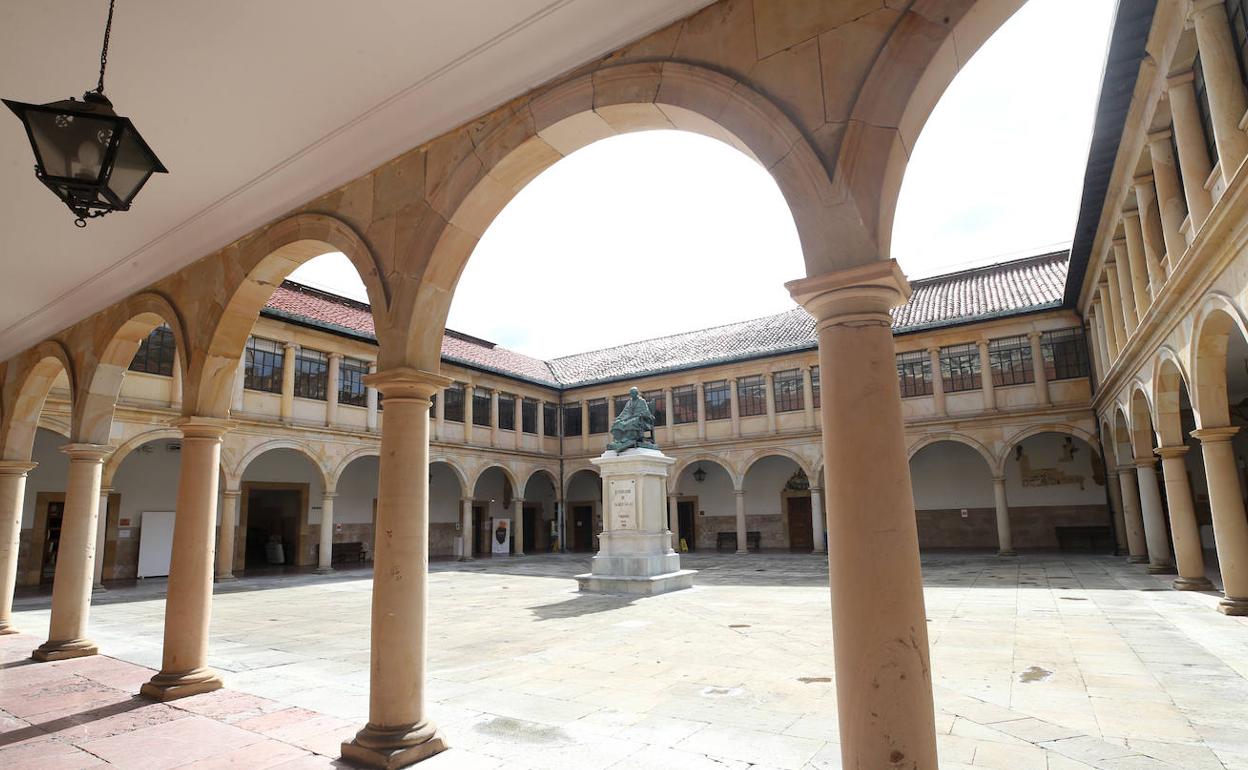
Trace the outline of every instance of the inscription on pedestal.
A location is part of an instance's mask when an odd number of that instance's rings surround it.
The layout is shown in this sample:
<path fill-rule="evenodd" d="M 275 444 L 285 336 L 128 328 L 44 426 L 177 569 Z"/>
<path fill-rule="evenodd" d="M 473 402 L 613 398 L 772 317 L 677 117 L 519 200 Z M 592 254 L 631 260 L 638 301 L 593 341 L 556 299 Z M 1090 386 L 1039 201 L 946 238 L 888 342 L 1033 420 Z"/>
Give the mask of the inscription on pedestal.
<path fill-rule="evenodd" d="M 631 529 L 637 529 L 636 488 L 636 479 L 624 479 L 626 480 L 610 480 L 610 509 L 612 528 L 616 530 Z"/>

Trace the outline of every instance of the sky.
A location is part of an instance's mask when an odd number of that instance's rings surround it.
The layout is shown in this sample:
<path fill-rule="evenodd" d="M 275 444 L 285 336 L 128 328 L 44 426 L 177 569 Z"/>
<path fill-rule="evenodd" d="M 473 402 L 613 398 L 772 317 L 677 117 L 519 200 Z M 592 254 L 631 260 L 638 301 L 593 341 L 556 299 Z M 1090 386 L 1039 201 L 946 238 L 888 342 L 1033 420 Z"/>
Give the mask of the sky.
<path fill-rule="evenodd" d="M 447 326 L 538 358 L 550 358 L 782 312 L 795 307 L 782 283 L 804 276 L 799 240 L 785 201 L 768 173 L 745 155 L 713 139 L 677 131 L 652 131 L 608 138 L 577 151 L 539 175 L 506 206 L 484 234 L 460 278 Z M 903 182 L 893 231 L 892 254 L 912 279 L 1067 247 L 1073 234 L 1114 0 L 1031 0 L 984 45 L 947 89 L 918 139 Z M 366 300 L 361 282 L 343 255 L 324 255 L 295 270 L 292 279 L 358 299 Z"/>

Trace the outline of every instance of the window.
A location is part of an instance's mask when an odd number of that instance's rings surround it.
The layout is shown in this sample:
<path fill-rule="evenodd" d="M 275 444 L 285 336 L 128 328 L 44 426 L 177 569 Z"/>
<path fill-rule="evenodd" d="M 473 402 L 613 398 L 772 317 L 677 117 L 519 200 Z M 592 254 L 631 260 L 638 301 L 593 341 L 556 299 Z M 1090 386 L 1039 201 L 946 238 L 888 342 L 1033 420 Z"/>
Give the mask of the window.
<path fill-rule="evenodd" d="M 762 374 L 738 378 L 737 382 L 739 415 L 743 417 L 766 414 L 766 384 Z"/>
<path fill-rule="evenodd" d="M 558 423 L 558 407 L 555 403 L 547 402 L 543 406 L 543 427 L 544 435 L 549 436 L 559 436 Z"/>
<path fill-rule="evenodd" d="M 813 406 L 817 409 L 821 407 L 820 369 L 817 365 L 811 369 L 812 391 L 812 396 Z"/>
<path fill-rule="evenodd" d="M 325 353 L 301 348 L 296 354 L 294 367 L 295 371 L 294 382 L 294 395 L 299 397 L 320 400 L 326 400 L 328 377 L 328 357 Z"/>
<path fill-rule="evenodd" d="M 515 431 L 515 399 L 513 395 L 504 393 L 500 393 L 498 399 L 498 426 L 500 430 Z"/>
<path fill-rule="evenodd" d="M 1082 328 L 1077 327 L 1043 333 L 1041 337 L 1041 349 L 1045 364 L 1046 374 L 1050 380 L 1058 380 L 1088 377 L 1088 365 L 1086 339 Z"/>
<path fill-rule="evenodd" d="M 1207 88 L 1203 72 L 1203 65 L 1199 54 L 1193 64 L 1193 83 L 1200 120 L 1204 135 L 1205 143 L 1209 157 L 1211 166 L 1217 165 L 1219 158 L 1212 125 L 1212 120 Z M 1198 180 L 1202 185 L 1206 180 Z"/>
<path fill-rule="evenodd" d="M 129 370 L 165 376 L 171 376 L 173 372 L 176 344 L 170 328 L 163 324 L 158 326 L 145 338 L 141 341 L 138 349 L 129 366 Z"/>
<path fill-rule="evenodd" d="M 695 386 L 691 385 L 673 387 L 672 396 L 673 424 L 684 424 L 697 422 L 697 395 Z"/>
<path fill-rule="evenodd" d="M 923 350 L 897 354 L 896 361 L 902 398 L 929 395 L 933 393 L 932 373 L 929 354 Z"/>
<path fill-rule="evenodd" d="M 654 423 L 657 428 L 666 425 L 665 393 L 662 390 L 652 390 L 641 394 L 649 403 L 654 417 Z"/>
<path fill-rule="evenodd" d="M 1226 0 L 1226 8 L 1235 47 L 1237 53 L 1241 79 L 1248 73 L 1248 19 L 1245 14 L 1248 10 L 1248 0 Z"/>
<path fill-rule="evenodd" d="M 977 344 L 961 344 L 940 348 L 940 364 L 945 393 L 949 393 L 981 389 L 981 364 Z"/>
<path fill-rule="evenodd" d="M 340 364 L 339 375 L 339 403 L 361 407 L 367 405 L 367 389 L 363 382 L 364 377 L 368 371 L 368 363 L 362 360 L 344 357 Z"/>
<path fill-rule="evenodd" d="M 1034 382 L 1034 373 L 1032 368 L 1030 344 L 1028 337 L 1024 335 L 992 340 L 989 343 L 989 362 L 992 381 L 995 386 L 1004 386 L 1030 383 Z"/>
<path fill-rule="evenodd" d="M 630 400 L 630 395 L 626 394 L 624 395 L 618 395 L 613 397 L 612 400 L 614 403 L 614 414 L 618 416 Z"/>
<path fill-rule="evenodd" d="M 443 420 L 448 421 L 462 423 L 464 419 L 465 409 L 465 393 L 464 386 L 459 383 L 452 383 L 443 392 L 444 403 L 443 410 Z"/>
<path fill-rule="evenodd" d="M 563 409 L 563 420 L 564 436 L 578 436 L 582 435 L 582 411 L 580 402 L 564 404 Z"/>
<path fill-rule="evenodd" d="M 523 433 L 536 434 L 537 430 L 538 408 L 539 404 L 537 400 L 526 398 L 522 402 L 521 427 Z"/>
<path fill-rule="evenodd" d="M 476 387 L 473 393 L 473 416 L 472 421 L 474 425 L 486 427 L 491 427 L 491 390 L 484 388 Z"/>
<path fill-rule="evenodd" d="M 588 408 L 589 434 L 599 434 L 607 432 L 609 419 L 607 402 L 605 398 L 588 400 Z"/>
<path fill-rule="evenodd" d="M 731 415 L 731 399 L 729 384 L 726 380 L 722 380 L 703 384 L 705 417 L 706 420 L 714 420 L 729 419 Z"/>
<path fill-rule="evenodd" d="M 799 411 L 804 409 L 803 387 L 803 377 L 800 369 L 794 369 L 775 373 L 774 378 L 774 394 L 775 408 L 777 412 L 784 412 Z"/>
<path fill-rule="evenodd" d="M 265 339 L 251 337 L 248 341 L 244 351 L 244 385 L 247 389 L 280 394 L 282 383 L 282 373 L 284 361 L 284 349 L 281 343 Z"/>

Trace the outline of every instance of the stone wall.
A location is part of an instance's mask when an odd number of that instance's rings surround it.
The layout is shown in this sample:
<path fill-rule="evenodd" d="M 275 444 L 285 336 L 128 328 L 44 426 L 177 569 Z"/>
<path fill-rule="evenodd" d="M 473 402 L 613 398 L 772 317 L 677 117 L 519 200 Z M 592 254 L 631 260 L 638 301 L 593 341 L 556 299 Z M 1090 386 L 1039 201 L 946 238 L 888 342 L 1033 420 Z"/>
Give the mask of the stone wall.
<path fill-rule="evenodd" d="M 934 509 L 916 511 L 921 549 L 996 549 L 998 545 L 995 510 L 991 508 L 968 508 L 966 519 L 961 516 L 962 509 Z M 1062 526 L 1109 526 L 1109 514 L 1105 505 L 1085 505 L 1078 506 L 1012 507 L 1010 513 L 1012 542 L 1015 550 L 1059 548 L 1055 528 Z"/>

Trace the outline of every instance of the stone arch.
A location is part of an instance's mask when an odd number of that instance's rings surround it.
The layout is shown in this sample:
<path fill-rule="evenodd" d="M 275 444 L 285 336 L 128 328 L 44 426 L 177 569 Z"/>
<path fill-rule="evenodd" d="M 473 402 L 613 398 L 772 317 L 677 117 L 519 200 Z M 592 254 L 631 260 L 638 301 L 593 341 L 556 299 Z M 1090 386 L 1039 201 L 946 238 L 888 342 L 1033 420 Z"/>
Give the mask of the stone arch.
<path fill-rule="evenodd" d="M 466 471 L 454 460 L 448 456 L 434 456 L 430 458 L 430 465 L 437 463 L 441 463 L 446 465 L 450 468 L 460 484 L 461 493 L 461 497 L 471 497 L 476 484 L 470 485 Z M 372 451 L 371 454 L 379 456 L 379 451 Z M 356 456 L 363 456 L 363 452 L 357 452 Z"/>
<path fill-rule="evenodd" d="M 531 470 L 525 478 L 524 487 L 518 491 L 518 495 L 525 500 L 524 494 L 527 490 L 529 484 L 535 476 L 543 474 L 549 477 L 553 487 L 558 494 L 560 487 L 559 479 L 557 469 L 544 466 L 540 466 Z"/>
<path fill-rule="evenodd" d="M 168 439 L 182 439 L 182 432 L 177 428 L 162 428 L 141 433 L 127 440 L 117 447 L 113 453 L 106 459 L 102 473 L 102 486 L 111 487 L 115 475 L 126 458 L 133 452 L 143 445 L 154 441 Z"/>
<path fill-rule="evenodd" d="M 1230 426 L 1230 417 L 1228 401 L 1226 359 L 1230 335 L 1237 331 L 1244 340 L 1248 341 L 1248 326 L 1240 310 L 1228 296 L 1211 293 L 1201 304 L 1194 327 L 1188 371 L 1193 375 L 1189 392 L 1199 429 Z"/>
<path fill-rule="evenodd" d="M 993 466 L 995 475 L 999 476 L 1004 475 L 1006 462 L 1016 446 L 1034 436 L 1046 433 L 1055 433 L 1070 436 L 1081 440 L 1096 454 L 1105 459 L 1101 443 L 1096 435 L 1075 426 L 1059 423 L 1046 424 L 1030 426 L 1017 432 L 1004 442 L 1004 448 L 1002 453 L 995 461 Z"/>
<path fill-rule="evenodd" d="M 328 488 L 332 489 L 336 489 L 337 485 L 343 474 L 352 463 L 359 459 L 366 457 L 380 457 L 380 446 L 366 446 L 358 448 L 351 452 L 326 473 L 326 478 L 330 485 Z"/>
<path fill-rule="evenodd" d="M 64 372 L 68 379 L 71 398 L 76 391 L 75 369 L 67 349 L 59 340 L 47 340 L 22 354 L 10 366 L 6 374 L 4 420 L 0 434 L 0 458 L 7 460 L 29 461 L 44 402 L 57 377 Z M 70 434 L 75 434 L 72 424 Z"/>
<path fill-rule="evenodd" d="M 758 461 L 770 456 L 781 457 L 792 460 L 814 485 L 813 469 L 808 461 L 796 453 L 781 447 L 774 447 L 759 450 L 752 454 L 741 464 L 743 481 L 751 469 Z"/>
<path fill-rule="evenodd" d="M 513 496 L 521 496 L 521 490 L 516 473 L 510 468 L 500 463 L 494 462 L 482 467 L 473 478 L 471 486 L 467 487 L 468 494 L 472 495 L 483 477 L 492 469 L 498 468 L 511 485 L 513 492 Z"/>
<path fill-rule="evenodd" d="M 108 444 L 114 411 L 126 372 L 142 341 L 161 323 L 169 325 L 178 354 L 176 361 L 182 375 L 186 373 L 186 335 L 182 317 L 168 299 L 159 293 L 149 291 L 132 296 L 120 304 L 109 308 L 90 329 L 100 331 L 92 341 L 93 360 L 83 366 L 82 391 L 75 400 L 76 421 L 79 426 L 78 439 L 89 443 Z"/>
<path fill-rule="evenodd" d="M 326 253 L 341 252 L 350 260 L 365 285 L 370 303 L 379 345 L 384 349 L 388 340 L 386 319 L 390 308 L 390 291 L 384 271 L 367 243 L 344 221 L 324 214 L 302 213 L 286 218 L 262 230 L 235 247 L 235 258 L 228 263 L 223 281 L 227 288 L 221 303 L 224 307 L 203 333 L 202 343 L 189 353 L 188 375 L 185 380 L 184 414 L 214 417 L 228 417 L 234 375 L 248 337 L 268 299 L 284 279 L 301 264 Z"/>
<path fill-rule="evenodd" d="M 1163 347 L 1158 352 L 1153 364 L 1153 383 L 1155 428 L 1161 446 L 1180 446 L 1184 444 L 1181 420 L 1181 397 L 1184 389 L 1190 394 L 1189 379 L 1177 354 L 1168 347 Z"/>
<path fill-rule="evenodd" d="M 51 415 L 41 414 L 39 418 L 37 427 L 53 432 L 63 437 L 68 441 L 71 437 L 71 426 L 69 422 Z"/>
<path fill-rule="evenodd" d="M 1110 434 L 1114 449 L 1114 454 L 1119 467 L 1130 465 L 1134 459 L 1134 450 L 1131 442 L 1130 423 L 1128 416 L 1129 412 L 1128 408 L 1119 403 L 1115 403 L 1112 407 L 1112 415 L 1110 423 L 1111 429 Z"/>
<path fill-rule="evenodd" d="M 1100 442 L 1104 460 L 1107 466 L 1107 469 L 1115 472 L 1119 464 L 1117 459 L 1118 449 L 1114 437 L 1114 433 L 1112 420 L 1104 415 L 1100 415 L 1098 423 L 1100 427 L 1101 438 Z"/>
<path fill-rule="evenodd" d="M 292 450 L 304 456 L 316 470 L 322 483 L 322 488 L 326 494 L 332 493 L 335 488 L 331 483 L 327 470 L 307 445 L 298 441 L 287 439 L 273 439 L 250 449 L 226 475 L 226 481 L 233 488 L 238 488 L 249 465 L 259 457 L 273 450 L 285 449 Z"/>
<path fill-rule="evenodd" d="M 925 435 L 909 447 L 907 456 L 910 461 L 923 449 L 937 443 L 948 441 L 965 445 L 975 450 L 984 460 L 989 470 L 992 475 L 1000 475 L 1000 465 L 990 449 L 975 439 L 965 435 L 953 432 Z"/>
<path fill-rule="evenodd" d="M 560 491 L 561 499 L 566 500 L 567 498 L 569 489 L 574 478 L 579 472 L 586 471 L 598 476 L 601 481 L 601 474 L 598 468 L 590 463 L 586 462 L 579 463 L 570 463 L 565 466 L 561 489 L 557 486 Z"/>
<path fill-rule="evenodd" d="M 669 494 L 673 490 L 683 473 L 690 467 L 702 462 L 708 462 L 718 465 L 726 471 L 732 483 L 734 490 L 742 490 L 744 474 L 740 469 L 725 458 L 708 452 L 701 452 L 691 455 L 677 458 L 677 462 L 669 472 L 667 485 Z"/>
<path fill-rule="evenodd" d="M 1154 422 L 1153 418 L 1154 410 L 1147 393 L 1142 383 L 1134 382 L 1131 387 L 1128 405 L 1130 412 L 1129 427 L 1133 454 L 1137 458 L 1152 458 Z"/>

